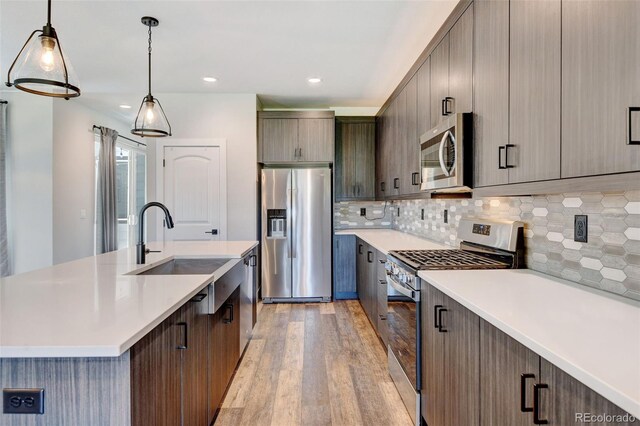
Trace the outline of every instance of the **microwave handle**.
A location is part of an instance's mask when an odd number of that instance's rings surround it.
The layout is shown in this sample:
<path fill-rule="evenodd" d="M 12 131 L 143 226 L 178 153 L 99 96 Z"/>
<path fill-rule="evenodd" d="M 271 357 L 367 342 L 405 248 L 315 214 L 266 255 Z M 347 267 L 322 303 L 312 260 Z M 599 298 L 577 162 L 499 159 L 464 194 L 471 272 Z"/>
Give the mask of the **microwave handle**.
<path fill-rule="evenodd" d="M 447 131 L 443 136 L 439 148 L 439 160 L 441 168 L 445 176 L 451 176 L 456 167 L 457 159 L 457 153 L 456 140 L 454 136 L 451 131 Z M 454 149 L 454 164 L 451 170 L 447 170 L 444 160 L 444 148 L 448 137 L 450 137 L 453 143 Z"/>

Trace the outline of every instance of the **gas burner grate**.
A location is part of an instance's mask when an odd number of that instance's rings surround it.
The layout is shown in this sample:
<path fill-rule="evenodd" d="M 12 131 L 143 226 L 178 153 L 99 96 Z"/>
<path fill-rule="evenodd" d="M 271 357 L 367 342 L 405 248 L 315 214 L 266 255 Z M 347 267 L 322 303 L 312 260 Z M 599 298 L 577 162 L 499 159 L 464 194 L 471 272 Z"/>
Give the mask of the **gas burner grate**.
<path fill-rule="evenodd" d="M 427 269 L 432 270 L 481 269 L 502 269 L 511 267 L 510 263 L 486 256 L 473 253 L 466 250 L 446 249 L 440 250 L 406 250 L 392 251 L 390 254 L 418 270 L 422 270 Z"/>

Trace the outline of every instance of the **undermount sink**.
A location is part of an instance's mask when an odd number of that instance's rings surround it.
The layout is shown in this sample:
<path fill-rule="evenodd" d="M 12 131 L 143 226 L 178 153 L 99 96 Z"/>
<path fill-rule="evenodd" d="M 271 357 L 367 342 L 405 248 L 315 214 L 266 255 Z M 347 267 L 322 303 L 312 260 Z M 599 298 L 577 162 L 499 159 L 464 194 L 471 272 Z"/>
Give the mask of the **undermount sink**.
<path fill-rule="evenodd" d="M 230 259 L 208 258 L 202 258 L 194 259 L 183 258 L 171 260 L 149 269 L 136 274 L 137 275 L 210 275 L 227 263 Z"/>

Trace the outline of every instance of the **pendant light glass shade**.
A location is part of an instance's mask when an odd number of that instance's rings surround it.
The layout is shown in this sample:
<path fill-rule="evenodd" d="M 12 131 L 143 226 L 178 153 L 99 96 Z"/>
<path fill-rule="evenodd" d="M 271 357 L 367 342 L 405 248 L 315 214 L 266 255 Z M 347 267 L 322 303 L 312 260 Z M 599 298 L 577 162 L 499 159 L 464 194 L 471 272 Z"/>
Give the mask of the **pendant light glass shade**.
<path fill-rule="evenodd" d="M 149 27 L 148 32 L 148 93 L 143 99 L 134 123 L 131 133 L 141 137 L 162 137 L 171 136 L 171 127 L 160 103 L 151 93 L 151 28 L 158 26 L 159 22 L 155 18 L 146 16 L 141 20 L 144 25 Z"/>
<path fill-rule="evenodd" d="M 77 77 L 70 63 L 64 56 L 63 51 L 55 30 L 51 25 L 51 0 L 48 0 L 48 20 L 43 29 L 32 32 L 15 59 L 8 71 L 6 85 L 15 87 L 26 92 L 44 96 L 63 98 L 67 99 L 80 96 Z"/>
<path fill-rule="evenodd" d="M 150 94 L 143 99 L 134 124 L 134 128 L 131 133 L 143 137 L 160 137 L 171 136 L 171 127 L 162 108 L 159 101 Z"/>

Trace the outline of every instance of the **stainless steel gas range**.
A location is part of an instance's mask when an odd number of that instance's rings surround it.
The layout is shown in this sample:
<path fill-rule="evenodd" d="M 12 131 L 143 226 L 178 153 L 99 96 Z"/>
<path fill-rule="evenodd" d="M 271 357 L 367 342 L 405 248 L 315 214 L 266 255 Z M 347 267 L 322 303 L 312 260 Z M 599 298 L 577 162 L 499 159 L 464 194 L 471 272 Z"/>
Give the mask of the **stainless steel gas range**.
<path fill-rule="evenodd" d="M 459 249 L 413 250 L 389 251 L 386 267 L 389 290 L 393 289 L 398 296 L 389 296 L 387 309 L 388 341 L 388 361 L 390 374 L 415 425 L 420 426 L 421 422 L 421 330 L 422 320 L 420 316 L 421 290 L 423 284 L 418 276 L 419 270 L 501 269 L 522 268 L 523 258 L 523 224 L 520 222 L 467 218 L 460 220 L 458 227 L 458 236 L 462 241 Z"/>

